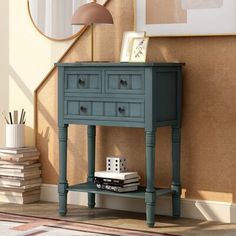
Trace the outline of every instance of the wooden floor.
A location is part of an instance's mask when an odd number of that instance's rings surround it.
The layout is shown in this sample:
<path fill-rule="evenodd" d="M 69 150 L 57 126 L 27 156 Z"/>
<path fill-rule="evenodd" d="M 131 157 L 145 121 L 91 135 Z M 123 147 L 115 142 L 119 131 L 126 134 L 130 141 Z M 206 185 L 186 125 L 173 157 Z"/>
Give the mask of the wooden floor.
<path fill-rule="evenodd" d="M 58 219 L 62 218 L 65 220 L 85 222 L 102 225 L 109 226 L 124 228 L 145 230 L 157 232 L 162 233 L 166 233 L 178 235 L 183 235 L 190 236 L 194 235 L 199 236 L 232 236 L 236 235 L 236 224 L 231 224 L 212 222 L 208 222 L 196 220 L 182 218 L 178 219 L 173 219 L 170 217 L 157 216 L 155 228 L 151 229 L 146 227 L 145 218 L 144 214 L 105 209 L 97 208 L 92 210 L 81 206 L 69 205 L 68 214 L 66 217 L 60 217 L 57 212 L 58 206 L 56 203 L 51 203 L 41 202 L 36 204 L 29 204 L 23 205 L 0 203 L 0 212 L 20 214 Z"/>

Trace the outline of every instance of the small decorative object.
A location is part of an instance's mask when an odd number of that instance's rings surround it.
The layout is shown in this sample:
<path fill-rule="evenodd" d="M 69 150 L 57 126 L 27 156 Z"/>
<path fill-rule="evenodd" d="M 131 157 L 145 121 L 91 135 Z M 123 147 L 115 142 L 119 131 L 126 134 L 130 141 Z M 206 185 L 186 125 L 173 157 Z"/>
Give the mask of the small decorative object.
<path fill-rule="evenodd" d="M 7 124 L 6 127 L 6 147 L 13 148 L 23 147 L 24 145 L 24 131 L 25 125 L 23 124 Z"/>
<path fill-rule="evenodd" d="M 121 52 L 120 57 L 120 62 L 129 62 L 130 60 L 132 50 L 133 40 L 135 38 L 143 37 L 145 36 L 145 32 L 138 32 L 126 31 L 128 32 L 124 32 L 123 36 Z"/>
<path fill-rule="evenodd" d="M 107 157 L 106 160 L 106 171 L 99 171 L 95 172 L 95 176 L 94 181 L 98 189 L 106 190 L 116 192 L 130 192 L 138 190 L 139 183 L 140 177 L 137 172 L 127 172 L 126 169 L 126 158 L 124 157 Z"/>
<path fill-rule="evenodd" d="M 72 18 L 72 25 L 90 25 L 91 27 L 91 61 L 94 61 L 94 24 L 113 24 L 113 19 L 111 14 L 106 8 L 106 7 L 96 3 L 96 0 L 93 0 L 92 2 L 85 4 L 78 8 Z"/>
<path fill-rule="evenodd" d="M 136 23 L 135 28 L 138 31 L 146 31 L 148 36 L 191 36 L 232 35 L 236 35 L 236 23 L 235 19 L 236 5 L 236 0 L 170 0 L 136 0 L 135 23 Z"/>
<path fill-rule="evenodd" d="M 110 172 L 121 173 L 126 171 L 126 158 L 122 157 L 107 157 L 106 160 L 106 171 Z"/>
<path fill-rule="evenodd" d="M 11 148 L 19 148 L 24 146 L 24 137 L 25 121 L 26 123 L 25 116 L 26 113 L 23 108 L 21 112 L 20 121 L 18 118 L 18 111 L 9 112 L 9 117 L 7 117 L 3 112 L 2 114 L 6 123 L 6 147 Z"/>
<path fill-rule="evenodd" d="M 134 38 L 133 41 L 131 57 L 130 62 L 144 62 L 146 61 L 146 57 L 148 44 L 149 39 L 148 37 L 144 37 L 142 38 Z"/>

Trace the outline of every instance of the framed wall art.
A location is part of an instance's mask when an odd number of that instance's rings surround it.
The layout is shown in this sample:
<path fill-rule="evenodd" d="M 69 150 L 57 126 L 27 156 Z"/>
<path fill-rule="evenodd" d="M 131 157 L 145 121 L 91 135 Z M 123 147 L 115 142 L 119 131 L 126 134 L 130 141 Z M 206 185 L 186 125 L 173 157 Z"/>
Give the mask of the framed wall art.
<path fill-rule="evenodd" d="M 143 37 L 145 36 L 145 32 L 143 32 L 127 31 L 123 33 L 123 37 L 121 50 L 120 57 L 120 62 L 128 62 L 130 61 L 132 49 L 133 41 L 134 38 Z"/>
<path fill-rule="evenodd" d="M 135 3 L 135 30 L 140 31 L 146 31 L 146 36 L 198 36 L 231 35 L 236 35 L 236 0 L 136 0 Z"/>
<path fill-rule="evenodd" d="M 131 55 L 130 62 L 144 62 L 146 61 L 146 57 L 148 45 L 149 38 L 148 37 L 145 37 L 141 38 L 135 38 L 133 39 L 132 50 Z"/>

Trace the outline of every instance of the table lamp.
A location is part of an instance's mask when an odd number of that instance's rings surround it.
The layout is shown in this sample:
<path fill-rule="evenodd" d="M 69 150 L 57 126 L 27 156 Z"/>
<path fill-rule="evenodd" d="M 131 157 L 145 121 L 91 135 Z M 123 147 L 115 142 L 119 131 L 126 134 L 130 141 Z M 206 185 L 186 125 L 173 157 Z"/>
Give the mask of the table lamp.
<path fill-rule="evenodd" d="M 72 25 L 90 25 L 91 27 L 91 61 L 94 61 L 94 24 L 113 24 L 113 19 L 111 13 L 103 6 L 95 2 L 97 1 L 95 0 L 93 2 L 83 5 L 77 9 L 72 18 Z"/>

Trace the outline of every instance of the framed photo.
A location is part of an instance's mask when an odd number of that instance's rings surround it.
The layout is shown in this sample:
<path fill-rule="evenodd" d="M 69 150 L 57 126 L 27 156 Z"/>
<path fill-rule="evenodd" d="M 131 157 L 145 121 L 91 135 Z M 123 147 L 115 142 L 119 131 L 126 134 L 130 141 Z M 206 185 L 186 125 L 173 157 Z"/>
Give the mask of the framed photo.
<path fill-rule="evenodd" d="M 136 20 L 135 25 L 137 31 L 146 31 L 147 36 L 198 36 L 231 35 L 236 35 L 236 0 L 136 0 L 136 4 L 135 9 L 136 9 L 135 16 Z"/>
<path fill-rule="evenodd" d="M 146 61 L 146 57 L 148 45 L 149 38 L 148 37 L 145 37 L 141 38 L 135 38 L 133 39 L 132 50 L 131 55 L 130 62 L 144 62 Z"/>
<path fill-rule="evenodd" d="M 133 40 L 135 38 L 143 37 L 145 36 L 145 32 L 126 31 L 123 35 L 122 46 L 120 56 L 120 62 L 129 62 L 130 60 L 132 50 Z"/>

